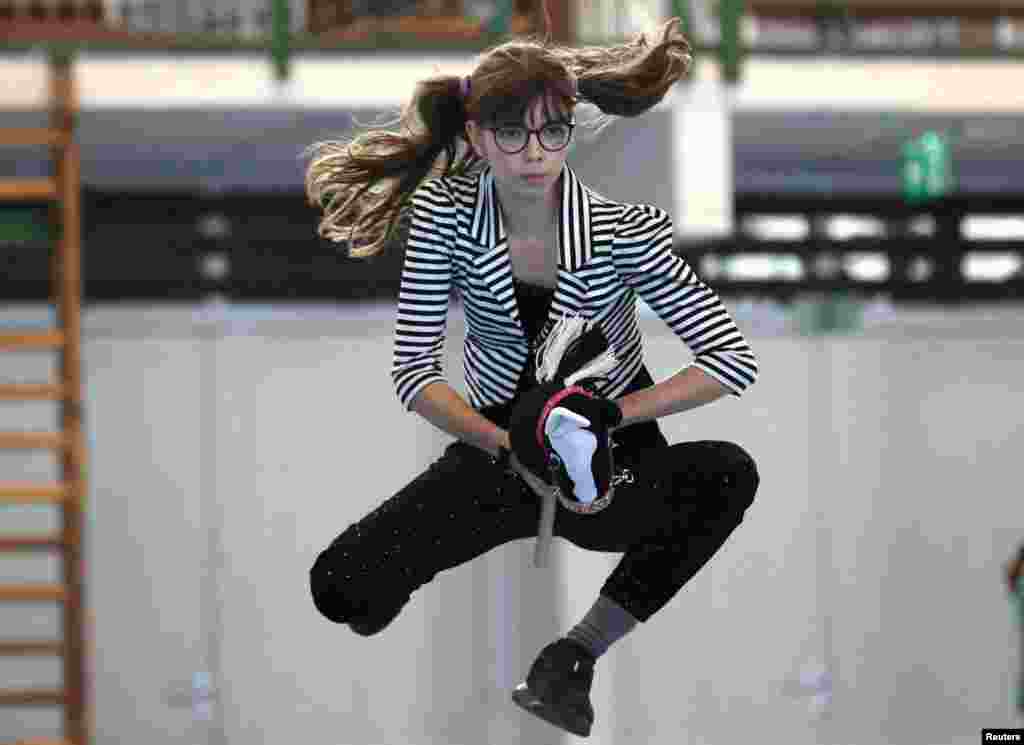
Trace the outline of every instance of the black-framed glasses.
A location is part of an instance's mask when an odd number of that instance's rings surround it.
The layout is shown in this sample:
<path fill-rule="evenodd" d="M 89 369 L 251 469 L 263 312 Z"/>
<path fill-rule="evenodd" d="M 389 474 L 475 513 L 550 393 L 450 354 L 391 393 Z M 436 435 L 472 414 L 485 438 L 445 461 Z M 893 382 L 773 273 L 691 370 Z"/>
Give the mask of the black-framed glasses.
<path fill-rule="evenodd" d="M 531 135 L 536 134 L 538 142 L 542 148 L 550 152 L 555 152 L 564 149 L 570 142 L 575 123 L 567 121 L 556 121 L 547 123 L 538 129 L 533 129 L 520 125 L 501 125 L 488 127 L 493 133 L 496 144 L 501 151 L 507 154 L 517 154 L 526 148 Z"/>

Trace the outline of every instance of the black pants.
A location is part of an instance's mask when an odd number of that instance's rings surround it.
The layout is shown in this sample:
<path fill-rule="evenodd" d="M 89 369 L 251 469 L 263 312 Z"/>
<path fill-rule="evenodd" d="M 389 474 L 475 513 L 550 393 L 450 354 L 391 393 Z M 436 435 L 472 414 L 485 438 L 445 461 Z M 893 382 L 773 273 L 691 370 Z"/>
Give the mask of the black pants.
<path fill-rule="evenodd" d="M 537 534 L 540 501 L 518 475 L 501 471 L 487 453 L 463 442 L 455 442 L 426 470 L 372 512 L 340 534 L 317 558 L 310 572 L 311 592 L 316 608 L 331 621 L 350 624 L 354 631 L 368 636 L 385 628 L 398 614 L 414 591 L 431 580 L 437 573 L 462 564 L 502 544 Z M 619 482 L 611 505 L 596 515 L 578 515 L 558 506 L 554 533 L 585 549 L 625 554 L 601 590 L 642 622 L 659 610 L 707 563 L 741 521 L 756 492 L 759 480 L 755 463 L 743 449 L 729 442 L 707 441 L 668 444 L 658 430 L 661 446 L 629 449 L 624 444 L 612 450 Z"/>

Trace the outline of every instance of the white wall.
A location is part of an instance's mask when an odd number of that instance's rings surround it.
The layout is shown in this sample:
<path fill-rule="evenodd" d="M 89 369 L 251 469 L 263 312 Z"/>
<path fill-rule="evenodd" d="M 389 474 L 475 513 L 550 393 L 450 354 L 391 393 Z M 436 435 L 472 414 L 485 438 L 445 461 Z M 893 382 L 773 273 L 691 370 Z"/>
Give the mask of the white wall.
<path fill-rule="evenodd" d="M 553 745 L 571 740 L 519 713 L 507 696 L 542 645 L 571 626 L 588 607 L 617 557 L 586 552 L 561 542 L 552 572 L 529 567 L 531 541 L 520 541 L 434 579 L 383 634 L 366 640 L 319 617 L 308 596 L 307 569 L 332 537 L 422 470 L 450 439 L 399 406 L 389 384 L 391 309 L 370 307 L 339 312 L 226 315 L 198 310 L 93 309 L 86 322 L 86 365 L 91 453 L 89 588 L 94 617 L 97 744 L 133 742 L 254 745 L 302 740 L 305 745 Z M 1010 702 L 1018 640 L 1000 578 L 1000 566 L 1022 537 L 1017 460 L 1024 436 L 1018 425 L 1024 357 L 1020 310 L 972 323 L 954 314 L 921 324 L 895 323 L 850 338 L 751 337 L 764 372 L 747 396 L 662 420 L 669 440 L 720 438 L 742 443 L 760 463 L 762 487 L 744 522 L 705 569 L 662 611 L 599 661 L 595 692 L 595 745 L 649 743 L 720 745 L 771 732 L 773 742 L 916 745 L 974 743 L 981 728 L 1014 725 Z M 645 317 L 648 361 L 656 380 L 675 372 L 688 355 L 659 319 Z M 834 676 L 831 706 L 815 710 L 810 691 L 793 696 L 794 680 L 820 664 Z M 191 674 L 207 669 L 218 679 L 211 721 L 193 720 Z M 6 738 L 39 734 L 47 713 L 1 710 L 0 733 Z M 5 669 L 0 685 L 45 683 L 57 670 L 29 659 Z M 43 611 L 7 615 L 2 633 L 47 635 Z M 26 472 L 5 454 L 2 479 L 45 475 L 46 463 L 32 459 Z M 0 582 L 33 577 L 25 559 L 3 559 Z M 5 527 L 45 519 L 39 510 L 1 513 Z M 459 345 L 450 340 L 449 376 L 461 390 Z M 4 407 L 4 428 L 24 423 L 28 410 Z M 452 313 L 450 339 L 463 333 L 459 315 Z M 49 425 L 38 409 L 29 425 Z"/>
<path fill-rule="evenodd" d="M 258 107 L 300 110 L 399 107 L 407 102 L 424 71 L 436 69 L 444 74 L 465 75 L 472 70 L 477 55 L 426 51 L 405 55 L 328 54 L 305 52 L 294 55 L 290 81 L 283 87 L 277 84 L 268 55 L 263 53 L 199 54 L 176 58 L 165 54 L 133 54 L 87 51 L 79 55 L 75 70 L 81 110 L 133 110 L 214 109 Z M 752 55 L 744 61 L 744 76 L 735 89 L 735 111 L 822 111 L 966 114 L 981 116 L 1018 113 L 1024 110 L 1024 92 L 1017 83 L 1020 73 L 1016 60 L 845 59 L 840 57 L 777 58 Z M 46 108 L 48 71 L 43 55 L 0 55 L 0 111 Z M 720 81 L 719 65 L 705 55 L 694 67 L 694 80 Z M 209 128 L 223 132 L 226 128 L 214 120 Z M 660 106 L 671 105 L 672 92 Z"/>

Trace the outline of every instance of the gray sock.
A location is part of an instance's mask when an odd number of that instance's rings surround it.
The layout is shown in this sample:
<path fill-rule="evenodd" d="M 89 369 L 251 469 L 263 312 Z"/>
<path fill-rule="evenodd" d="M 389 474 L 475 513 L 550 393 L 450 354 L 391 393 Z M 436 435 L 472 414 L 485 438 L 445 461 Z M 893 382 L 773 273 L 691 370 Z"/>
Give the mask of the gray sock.
<path fill-rule="evenodd" d="M 632 630 L 638 622 L 630 613 L 612 600 L 602 594 L 585 616 L 566 636 L 587 648 L 596 659 L 604 654 L 612 644 Z"/>

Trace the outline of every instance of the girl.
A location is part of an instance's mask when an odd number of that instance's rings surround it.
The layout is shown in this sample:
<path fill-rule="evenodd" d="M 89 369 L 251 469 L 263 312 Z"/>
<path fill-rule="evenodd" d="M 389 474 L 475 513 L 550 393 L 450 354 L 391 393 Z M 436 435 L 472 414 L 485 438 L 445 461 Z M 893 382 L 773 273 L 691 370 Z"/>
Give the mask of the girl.
<path fill-rule="evenodd" d="M 369 131 L 349 141 L 314 144 L 306 179 L 309 199 L 324 210 L 320 235 L 349 243 L 352 256 L 373 256 L 391 244 L 402 217 L 409 217 L 394 339 L 393 384 L 402 405 L 456 438 L 437 461 L 368 515 L 348 527 L 317 558 L 310 571 L 312 599 L 322 615 L 363 635 L 378 634 L 392 622 L 415 591 L 436 576 L 509 541 L 526 538 L 535 531 L 551 480 L 523 465 L 523 453 L 510 452 L 510 424 L 516 404 L 538 385 L 534 355 L 558 324 L 573 316 L 600 330 L 614 352 L 615 363 L 593 388 L 614 457 L 614 498 L 598 511 L 557 509 L 552 532 L 585 549 L 624 554 L 581 623 L 543 649 L 512 698 L 528 711 L 576 735 L 588 736 L 595 716 L 589 697 L 595 661 L 615 642 L 666 605 L 717 551 L 741 521 L 759 486 L 755 462 L 741 447 L 725 441 L 667 443 L 656 419 L 743 392 L 757 378 L 757 360 L 716 294 L 672 251 L 673 225 L 665 211 L 649 205 L 616 202 L 586 187 L 566 163 L 578 102 L 588 102 L 607 115 L 636 117 L 654 107 L 690 67 L 689 46 L 672 18 L 653 47 L 644 38 L 616 47 L 572 49 L 533 39 L 510 40 L 484 53 L 468 78 L 437 76 L 421 81 L 401 118 L 404 132 Z M 694 354 L 694 363 L 656 385 L 645 365 L 636 302 L 640 296 Z M 450 293 L 461 295 L 467 322 L 464 371 L 468 402 L 445 379 L 441 360 Z"/>

